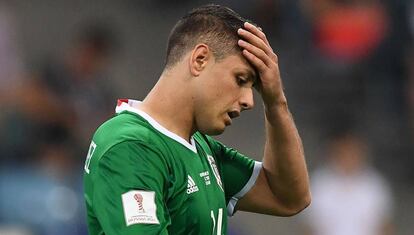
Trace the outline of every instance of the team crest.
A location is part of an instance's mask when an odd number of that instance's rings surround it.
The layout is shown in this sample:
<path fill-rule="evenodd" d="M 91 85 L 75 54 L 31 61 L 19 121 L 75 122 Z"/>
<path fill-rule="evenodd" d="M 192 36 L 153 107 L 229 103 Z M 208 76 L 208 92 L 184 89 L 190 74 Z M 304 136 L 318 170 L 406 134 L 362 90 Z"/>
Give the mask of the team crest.
<path fill-rule="evenodd" d="M 207 154 L 207 158 L 210 165 L 212 169 L 214 175 L 218 184 L 223 191 L 224 191 L 222 184 L 221 178 L 216 164 L 215 160 L 212 156 L 208 155 Z"/>

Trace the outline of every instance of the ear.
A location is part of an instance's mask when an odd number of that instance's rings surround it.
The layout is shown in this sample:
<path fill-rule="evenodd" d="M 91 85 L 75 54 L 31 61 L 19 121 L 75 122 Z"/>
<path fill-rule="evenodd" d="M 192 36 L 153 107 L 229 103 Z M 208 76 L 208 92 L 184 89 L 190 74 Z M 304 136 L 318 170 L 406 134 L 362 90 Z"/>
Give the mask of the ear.
<path fill-rule="evenodd" d="M 201 71 L 205 68 L 208 62 L 208 61 L 212 59 L 211 51 L 207 45 L 205 44 L 197 44 L 192 51 L 190 56 L 189 65 L 191 74 L 196 77 L 200 75 Z"/>

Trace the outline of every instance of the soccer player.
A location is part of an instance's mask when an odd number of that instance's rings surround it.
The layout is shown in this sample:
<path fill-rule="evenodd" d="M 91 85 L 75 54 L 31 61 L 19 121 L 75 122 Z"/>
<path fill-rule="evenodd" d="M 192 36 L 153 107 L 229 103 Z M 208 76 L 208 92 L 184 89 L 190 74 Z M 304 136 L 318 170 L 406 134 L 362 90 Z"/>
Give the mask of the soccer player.
<path fill-rule="evenodd" d="M 310 202 L 308 176 L 301 141 L 288 108 L 279 73 L 278 60 L 263 32 L 228 8 L 216 5 L 207 5 L 195 9 L 182 18 L 173 28 L 168 41 L 166 65 L 158 82 L 142 102 L 129 99 L 120 99 L 116 108 L 117 115 L 99 127 L 93 137 L 85 164 L 84 182 L 89 234 L 120 234 L 208 234 L 219 235 L 227 233 L 227 215 L 232 215 L 238 210 L 282 216 L 294 215 L 304 209 Z M 265 109 L 266 127 L 266 140 L 263 162 L 257 162 L 215 140 L 209 136 L 221 134 L 241 112 L 253 108 L 253 87 L 260 92 Z"/>

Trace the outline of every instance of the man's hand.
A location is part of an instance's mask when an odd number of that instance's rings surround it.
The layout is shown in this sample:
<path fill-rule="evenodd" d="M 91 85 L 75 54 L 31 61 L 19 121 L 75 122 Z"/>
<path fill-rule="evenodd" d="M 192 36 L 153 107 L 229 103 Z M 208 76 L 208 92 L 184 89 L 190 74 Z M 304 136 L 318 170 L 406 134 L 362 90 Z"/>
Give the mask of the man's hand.
<path fill-rule="evenodd" d="M 239 28 L 238 33 L 242 39 L 238 40 L 238 44 L 243 50 L 242 52 L 245 57 L 256 69 L 259 74 L 260 80 L 257 88 L 261 95 L 266 107 L 272 107 L 277 104 L 287 102 L 283 92 L 282 82 L 281 82 L 277 56 L 273 51 L 264 33 L 257 27 L 247 22 L 244 24 L 244 28 Z"/>
<path fill-rule="evenodd" d="M 249 23 L 244 23 L 244 29 L 237 30 L 241 38 L 237 43 L 243 50 L 243 54 L 247 61 L 253 65 L 258 73 L 260 78 L 257 89 L 261 94 L 265 107 L 265 113 L 266 139 L 264 151 L 263 165 L 255 184 L 245 196 L 239 200 L 236 208 L 241 210 L 275 215 L 288 216 L 293 215 L 299 212 L 309 205 L 311 198 L 309 187 L 309 180 L 301 140 L 291 115 L 289 111 L 281 82 L 277 56 L 273 51 L 265 35 L 260 29 Z"/>

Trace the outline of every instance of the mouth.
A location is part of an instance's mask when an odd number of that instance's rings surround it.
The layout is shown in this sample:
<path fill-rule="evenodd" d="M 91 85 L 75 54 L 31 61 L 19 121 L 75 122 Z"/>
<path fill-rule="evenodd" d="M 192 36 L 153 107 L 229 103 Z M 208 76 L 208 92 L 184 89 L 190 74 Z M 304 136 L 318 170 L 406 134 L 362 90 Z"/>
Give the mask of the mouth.
<path fill-rule="evenodd" d="M 240 112 L 236 110 L 232 111 L 227 112 L 227 117 L 225 121 L 225 125 L 228 126 L 230 126 L 232 123 L 232 119 L 236 118 L 240 116 Z"/>
<path fill-rule="evenodd" d="M 240 112 L 238 111 L 232 111 L 227 113 L 230 118 L 232 119 L 236 118 L 240 116 Z"/>

